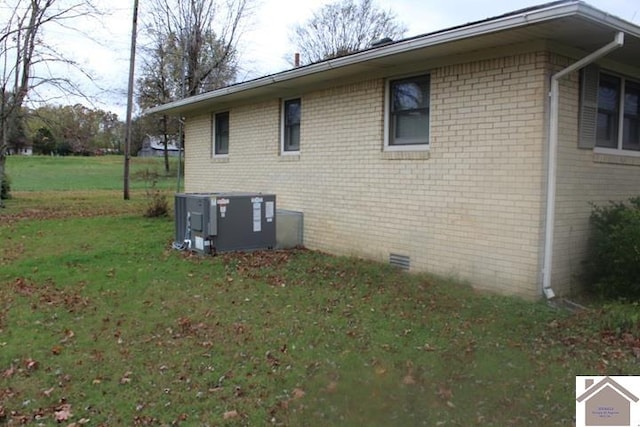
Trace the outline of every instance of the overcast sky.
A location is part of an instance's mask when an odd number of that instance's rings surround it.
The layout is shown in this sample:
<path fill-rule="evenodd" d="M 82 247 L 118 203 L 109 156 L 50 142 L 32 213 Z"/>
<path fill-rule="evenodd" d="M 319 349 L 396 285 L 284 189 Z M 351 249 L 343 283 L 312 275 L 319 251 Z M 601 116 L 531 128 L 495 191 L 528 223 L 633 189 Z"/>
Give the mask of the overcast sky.
<path fill-rule="evenodd" d="M 48 32 L 46 38 L 59 45 L 63 50 L 68 51 L 94 75 L 102 89 L 90 88 L 89 92 L 95 93 L 101 101 L 95 107 L 116 112 L 122 120 L 126 110 L 126 91 L 128 72 L 130 34 L 133 0 L 97 0 L 99 5 L 109 14 L 98 22 L 88 22 L 88 31 L 96 41 L 91 41 L 76 34 L 72 39 L 62 29 Z M 295 49 L 290 45 L 288 36 L 293 25 L 309 18 L 314 10 L 331 1 L 327 0 L 257 0 L 257 5 L 243 35 L 239 48 L 241 69 L 238 80 L 245 80 L 288 69 Z M 400 21 L 408 27 L 407 37 L 430 32 L 498 15 L 545 2 L 532 0 L 376 0 L 378 5 L 395 13 Z M 589 0 L 589 4 L 640 26 L 640 0 Z M 139 0 L 141 14 L 151 0 Z"/>

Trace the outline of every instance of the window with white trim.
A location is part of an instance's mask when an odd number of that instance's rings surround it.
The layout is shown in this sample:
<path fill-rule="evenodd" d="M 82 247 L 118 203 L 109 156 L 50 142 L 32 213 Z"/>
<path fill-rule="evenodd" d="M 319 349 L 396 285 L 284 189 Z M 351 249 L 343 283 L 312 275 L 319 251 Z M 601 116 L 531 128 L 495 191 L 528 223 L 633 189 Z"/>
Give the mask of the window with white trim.
<path fill-rule="evenodd" d="M 283 154 L 290 153 L 296 153 L 300 152 L 301 120 L 302 107 L 300 98 L 283 100 L 281 123 L 281 150 Z"/>
<path fill-rule="evenodd" d="M 600 72 L 598 68 L 593 66 L 583 70 L 581 84 L 581 99 L 580 148 L 595 148 L 597 152 L 616 154 L 640 155 L 640 82 L 610 73 Z"/>
<path fill-rule="evenodd" d="M 387 81 L 386 89 L 385 116 L 385 149 L 392 150 L 407 150 L 426 149 L 429 144 L 430 112 L 430 74 Z"/>
<path fill-rule="evenodd" d="M 214 133 L 214 156 L 226 156 L 229 152 L 229 112 L 215 113 L 213 122 L 214 128 L 213 135 Z"/>

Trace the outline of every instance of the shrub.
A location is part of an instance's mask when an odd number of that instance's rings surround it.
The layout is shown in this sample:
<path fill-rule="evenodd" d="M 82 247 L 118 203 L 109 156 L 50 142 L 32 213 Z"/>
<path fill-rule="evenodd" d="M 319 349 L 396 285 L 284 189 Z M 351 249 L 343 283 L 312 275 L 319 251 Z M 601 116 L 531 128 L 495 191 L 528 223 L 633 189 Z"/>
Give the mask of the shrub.
<path fill-rule="evenodd" d="M 632 198 L 627 203 L 611 202 L 605 207 L 594 206 L 591 216 L 592 230 L 590 241 L 589 255 L 587 261 L 587 283 L 590 289 L 606 298 L 624 298 L 634 300 L 640 300 L 640 198 Z"/>
<path fill-rule="evenodd" d="M 168 216 L 169 212 L 169 205 L 167 197 L 160 190 L 154 189 L 154 191 L 150 192 L 148 190 L 147 194 L 149 201 L 145 210 L 144 216 L 149 218 L 158 217 L 163 217 Z"/>
<path fill-rule="evenodd" d="M 616 302 L 604 305 L 602 316 L 599 317 L 599 323 L 602 328 L 606 330 L 609 330 L 619 335 L 625 333 L 629 333 L 640 337 L 640 308 L 637 302 L 633 303 L 626 303 Z"/>
<path fill-rule="evenodd" d="M 3 200 L 11 198 L 11 193 L 10 195 L 11 187 L 11 182 L 9 176 L 5 173 L 4 172 L 2 182 L 0 188 L 0 200 Z"/>
<path fill-rule="evenodd" d="M 144 216 L 149 218 L 169 216 L 169 204 L 166 195 L 159 190 L 156 186 L 159 178 L 157 171 L 151 171 L 148 168 L 135 174 L 140 178 L 146 181 L 146 195 L 148 199 L 148 203 L 144 213 Z"/>

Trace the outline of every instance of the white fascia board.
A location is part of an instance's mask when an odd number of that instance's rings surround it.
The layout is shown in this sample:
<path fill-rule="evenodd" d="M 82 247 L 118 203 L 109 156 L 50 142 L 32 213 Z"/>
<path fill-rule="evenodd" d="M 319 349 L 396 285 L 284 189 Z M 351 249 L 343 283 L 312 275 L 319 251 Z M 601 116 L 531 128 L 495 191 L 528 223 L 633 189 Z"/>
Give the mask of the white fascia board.
<path fill-rule="evenodd" d="M 414 37 L 385 46 L 366 50 L 349 55 L 285 71 L 275 74 L 236 84 L 212 91 L 148 109 L 142 114 L 168 113 L 173 111 L 178 112 L 197 108 L 197 104 L 205 104 L 216 99 L 243 92 L 279 83 L 283 83 L 330 70 L 356 65 L 377 59 L 464 39 L 470 38 L 569 16 L 576 15 L 610 26 L 614 29 L 640 37 L 640 27 L 594 8 L 580 1 L 554 5 L 541 9 L 528 10 L 516 15 L 509 15 L 420 36 Z"/>

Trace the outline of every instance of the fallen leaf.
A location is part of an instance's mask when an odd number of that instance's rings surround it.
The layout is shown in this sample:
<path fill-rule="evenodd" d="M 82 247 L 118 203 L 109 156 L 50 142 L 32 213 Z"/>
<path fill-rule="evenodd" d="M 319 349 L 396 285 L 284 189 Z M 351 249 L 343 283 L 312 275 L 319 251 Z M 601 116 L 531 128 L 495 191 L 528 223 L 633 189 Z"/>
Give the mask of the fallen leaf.
<path fill-rule="evenodd" d="M 128 371 L 126 372 L 125 372 L 121 379 L 119 381 L 120 384 L 127 384 L 131 382 L 131 378 L 130 377 L 133 373 L 132 371 Z"/>
<path fill-rule="evenodd" d="M 67 421 L 72 415 L 71 410 L 71 405 L 69 404 L 64 404 L 59 407 L 59 409 L 54 412 L 54 417 L 57 422 Z"/>
<path fill-rule="evenodd" d="M 17 371 L 15 367 L 13 365 L 7 369 L 3 372 L 3 377 L 8 378 L 12 377 L 16 372 Z"/>
<path fill-rule="evenodd" d="M 54 345 L 51 349 L 51 353 L 54 355 L 59 355 L 61 354 L 63 349 L 62 347 L 58 345 Z"/>
<path fill-rule="evenodd" d="M 324 389 L 324 391 L 330 393 L 334 393 L 337 389 L 338 385 L 337 382 L 333 381 L 331 381 Z"/>
<path fill-rule="evenodd" d="M 439 385 L 438 387 L 437 394 L 441 399 L 448 401 L 453 397 L 453 393 L 452 393 L 451 389 L 443 385 Z"/>
<path fill-rule="evenodd" d="M 237 418 L 239 415 L 237 411 L 235 410 L 230 410 L 232 411 L 228 411 L 223 414 L 223 419 L 226 420 Z"/>
<path fill-rule="evenodd" d="M 411 385 L 416 383 L 415 379 L 414 379 L 413 375 L 409 374 L 403 378 L 403 379 L 402 383 L 406 385 Z"/>
<path fill-rule="evenodd" d="M 406 385 L 411 385 L 416 383 L 415 379 L 413 375 L 414 366 L 412 361 L 407 361 L 406 364 L 407 369 L 407 373 L 403 379 L 402 383 Z"/>
<path fill-rule="evenodd" d="M 295 388 L 292 393 L 292 398 L 295 400 L 299 399 L 305 396 L 305 391 L 299 388 Z"/>
<path fill-rule="evenodd" d="M 24 360 L 24 365 L 27 370 L 35 370 L 38 368 L 39 364 L 38 362 L 30 358 Z"/>
<path fill-rule="evenodd" d="M 387 371 L 386 368 L 383 367 L 378 365 L 378 366 L 375 367 L 375 372 L 376 374 L 381 376 L 385 374 L 386 374 Z"/>
<path fill-rule="evenodd" d="M 65 329 L 64 332 L 64 338 L 59 342 L 64 343 L 75 337 L 75 333 L 71 330 L 69 329 Z"/>

